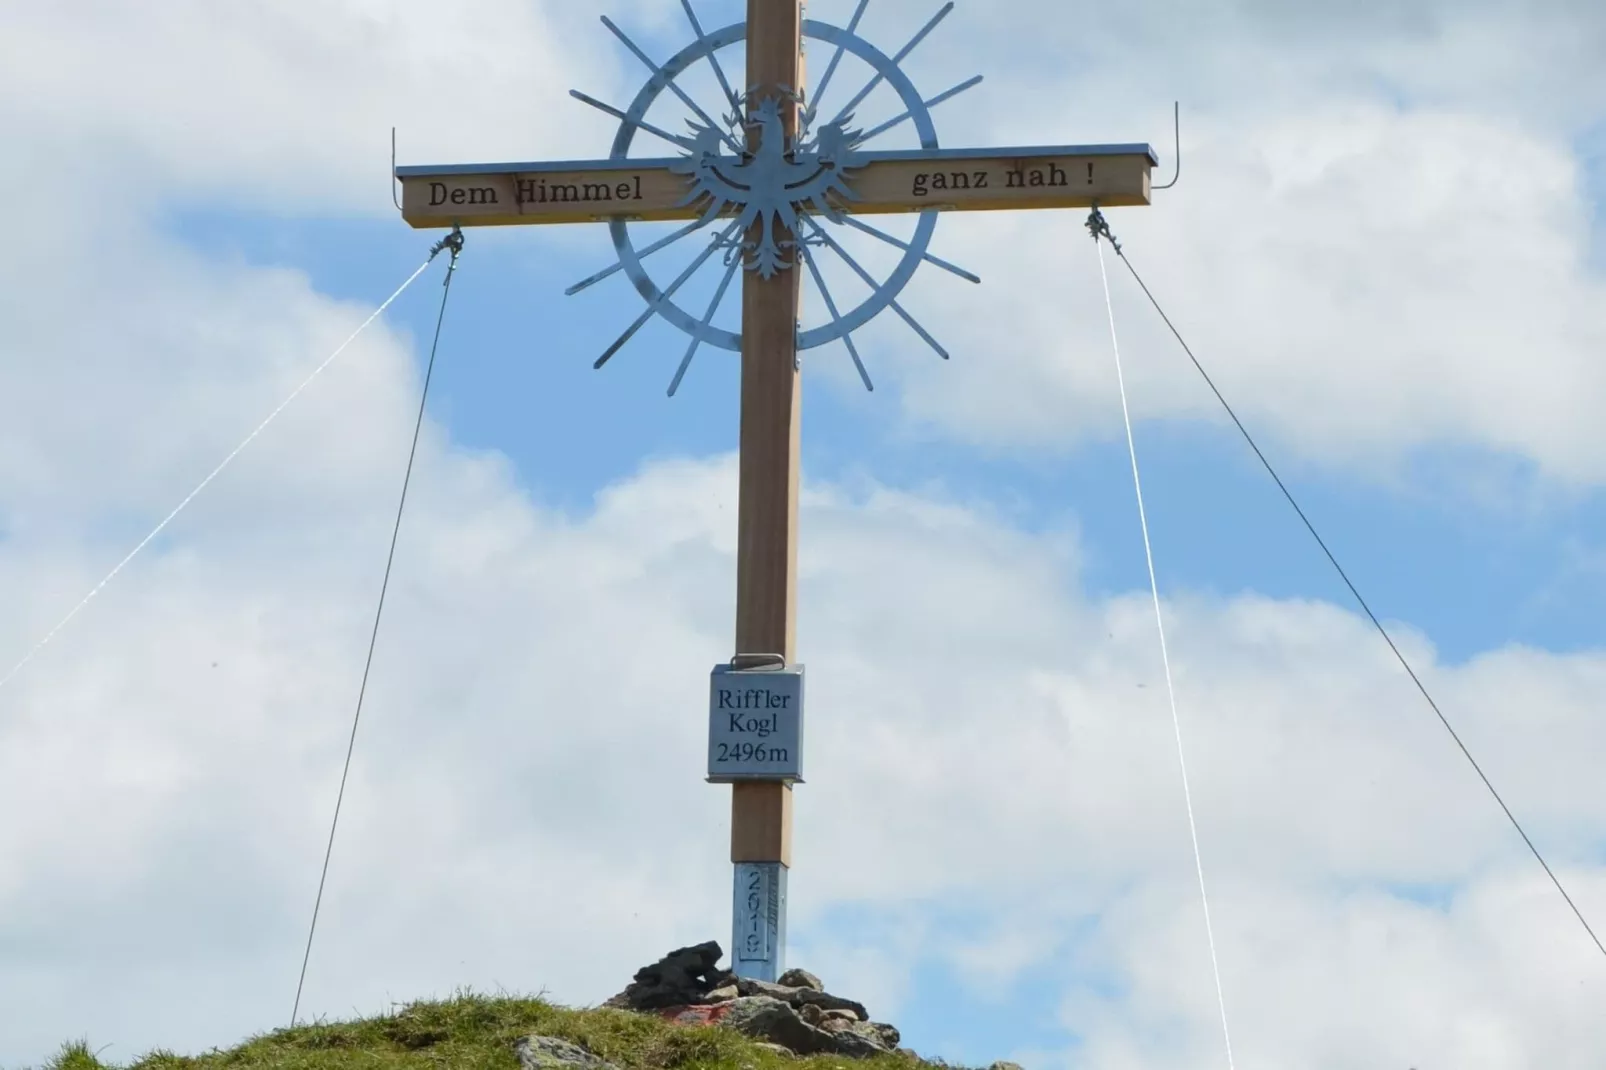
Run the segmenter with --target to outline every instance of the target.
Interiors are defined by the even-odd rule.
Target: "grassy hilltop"
[[[496,998],[462,993],[450,1000],[418,1002],[375,1018],[300,1026],[252,1039],[233,1049],[191,1056],[156,1051],[125,1068],[98,1060],[91,1040],[70,1044],[42,1070],[316,1070],[521,1070],[513,1045],[521,1038],[535,1034],[571,1041],[621,1070],[875,1070],[913,1070],[932,1065],[902,1053],[853,1060],[839,1055],[789,1056],[725,1028],[676,1025],[650,1015],[610,1009],[576,1010],[558,1007],[540,999]]]

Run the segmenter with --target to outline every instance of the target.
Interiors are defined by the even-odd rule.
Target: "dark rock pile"
[[[819,979],[805,970],[788,970],[775,984],[738,977],[716,966],[723,953],[719,943],[711,942],[675,950],[656,963],[638,970],[631,984],[604,1006],[654,1014],[683,1024],[720,1024],[795,1055],[826,1053],[862,1058],[899,1050],[899,1031],[889,1024],[872,1022],[863,1004],[827,992]]]
[[[735,987],[737,979],[733,973],[717,968],[723,952],[718,942],[710,942],[673,951],[660,960],[637,971],[631,984],[622,992],[606,1002],[604,1006],[641,1012],[655,1012],[669,1008],[702,1005],[734,998],[740,994]]]

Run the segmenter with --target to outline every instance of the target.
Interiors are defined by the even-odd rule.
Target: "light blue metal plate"
[[[775,863],[734,863],[732,969],[738,976],[773,983],[785,972],[787,889],[788,871],[786,865]]]
[[[804,667],[799,664],[779,668],[742,671],[727,665],[716,666],[711,675],[709,710],[708,782],[772,781],[802,783],[803,777],[804,717]]]

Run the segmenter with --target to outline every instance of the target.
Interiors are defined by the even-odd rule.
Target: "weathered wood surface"
[[[1153,158],[1145,145],[946,151],[939,153],[865,153],[866,164],[848,174],[854,198],[835,200],[838,206],[854,214],[870,215],[914,212],[929,208],[958,211],[1045,209],[1149,205]],[[689,201],[690,180],[667,169],[672,159],[616,163],[601,161],[548,165],[486,165],[482,167],[401,168],[403,218],[415,228],[528,225],[592,222],[621,217],[645,220],[692,220],[704,213],[705,202]]]

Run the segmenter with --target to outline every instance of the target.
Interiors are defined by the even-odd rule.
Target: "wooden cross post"
[[[715,671],[711,702],[709,780],[732,783],[731,858],[735,866],[733,967],[741,975],[773,981],[784,967],[786,888],[792,845],[792,783],[801,779],[802,676],[795,658],[800,426],[799,334],[803,240],[766,214],[746,232],[746,248],[753,249],[770,227],[776,246],[793,245],[796,266],[743,272],[735,659]],[[622,119],[632,137],[637,128],[686,150],[680,157],[629,159],[624,132],[608,161],[397,167],[403,219],[419,228],[610,222],[620,242],[621,221],[697,220],[712,212],[712,230],[744,207],[700,196],[687,159],[737,170],[751,162],[756,175],[765,152],[759,109],[779,103],[784,144],[768,146],[769,165],[793,160],[804,80],[803,43],[806,32],[840,42],[853,31],[804,22],[801,0],[748,0],[746,25],[748,135],[742,156],[720,156],[710,116],[699,110],[710,140],[697,142],[650,125],[639,112],[625,113],[583,98]],[[1146,144],[1036,148],[853,151],[848,196],[834,186],[828,197],[833,211],[859,216],[911,212],[1105,207],[1149,204],[1154,154]],[[705,35],[687,6],[703,57],[740,38],[741,26]],[[673,295],[635,274],[631,277],[651,306],[636,328]],[[641,113],[676,74],[670,60],[643,92]],[[803,219],[817,209],[800,201],[793,207]],[[624,251],[619,265],[587,280],[587,285],[626,265]]]
[[[786,270],[764,279],[758,272],[743,272],[736,630],[737,655],[780,654],[788,665],[795,661],[798,514],[800,473],[801,388],[795,340],[801,316],[801,270]],[[750,940],[761,927],[760,953],[754,972],[773,982],[784,961],[786,875],[791,866],[793,787],[786,781],[749,781],[732,784],[731,860],[737,867],[735,925]],[[772,94],[788,101],[782,117],[788,138],[796,136],[799,107],[784,91],[803,92],[801,0],[747,0],[747,83],[755,89],[748,106]],[[732,949],[735,968],[745,973],[741,943]],[[752,893],[759,909],[743,911],[742,898]],[[753,149],[762,132],[755,125]]]

